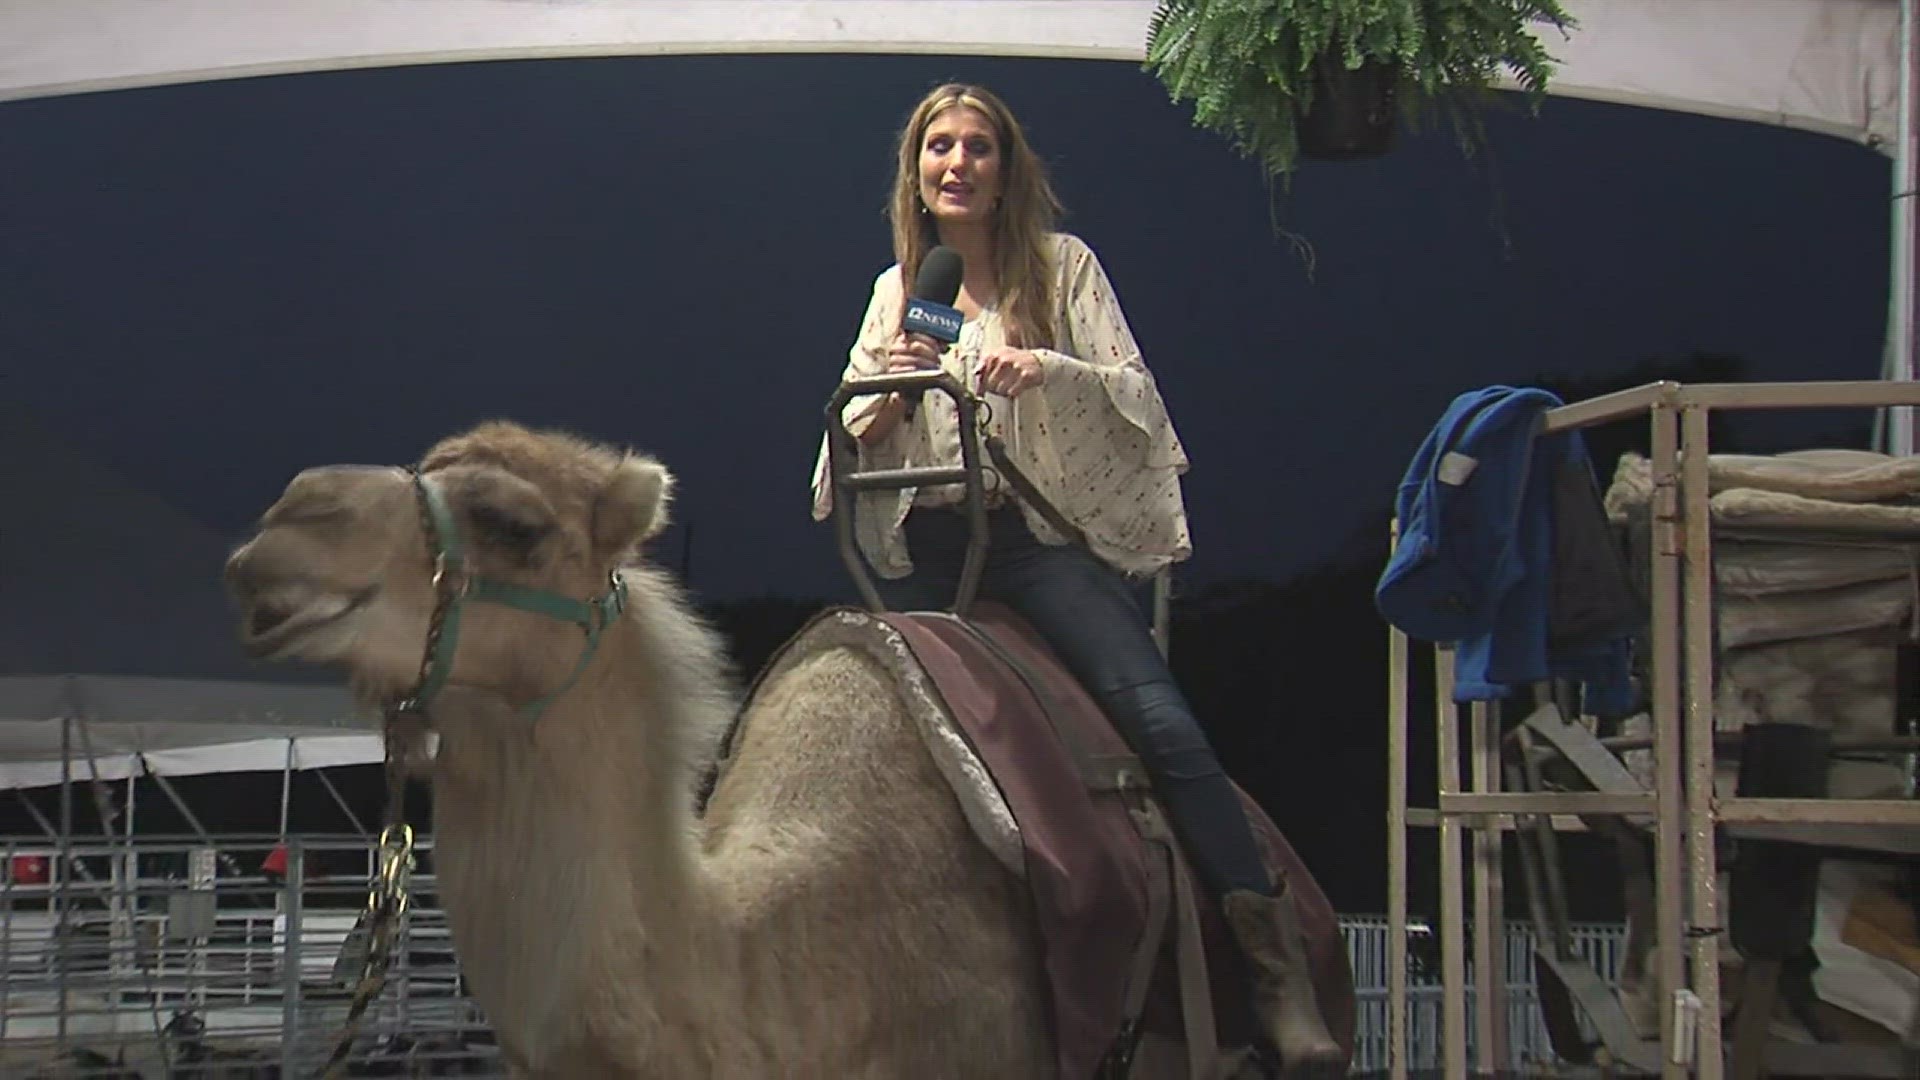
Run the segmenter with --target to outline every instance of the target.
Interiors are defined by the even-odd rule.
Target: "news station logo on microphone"
[[[909,335],[920,334],[949,346],[958,340],[964,320],[960,312],[951,306],[958,296],[964,279],[963,258],[950,247],[939,245],[930,250],[920,265],[902,320],[902,329]],[[906,395],[904,418],[910,421],[915,418],[923,391],[915,390]]]
[[[944,343],[951,344],[959,339],[964,316],[956,309],[921,297],[909,300],[903,320],[903,329],[909,333],[922,333]]]

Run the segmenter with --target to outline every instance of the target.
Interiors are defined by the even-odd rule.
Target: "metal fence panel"
[[[67,1054],[65,1075],[90,1075],[72,1056],[76,1046],[155,1076],[165,1075],[164,1056],[220,1054],[305,1075],[332,1051],[362,954],[359,919],[372,869],[371,847],[357,838],[294,838],[279,853],[271,876],[261,868],[277,839],[216,837],[211,847],[199,840],[74,843],[74,864],[37,883],[0,879],[0,1076],[24,1075]],[[435,1058],[441,1075],[499,1075],[490,1029],[465,990],[432,872],[432,838],[422,836],[412,904],[401,928],[388,988],[370,1011],[349,1061],[366,1068],[382,1061],[416,1066]],[[1382,917],[1352,916],[1340,920],[1359,995],[1355,1072],[1387,1069],[1387,924]],[[1507,927],[1504,954],[1510,1061],[1516,1070],[1551,1058],[1534,980],[1532,928],[1515,922]],[[1441,991],[1436,949],[1414,948],[1409,994],[1409,1068],[1426,1071],[1441,1065]],[[1617,976],[1624,934],[1619,926],[1575,927],[1575,945],[1609,981]],[[9,868],[15,855],[46,851],[47,845],[0,841]],[[1469,1054],[1475,1002],[1468,970]],[[1416,961],[1429,950],[1436,958],[1431,971]]]

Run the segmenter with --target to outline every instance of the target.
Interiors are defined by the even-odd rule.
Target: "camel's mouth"
[[[272,659],[286,656],[301,642],[316,632],[336,625],[366,606],[378,591],[375,585],[351,594],[317,593],[303,586],[288,586],[252,600],[245,614],[242,637],[247,652],[255,658]]]

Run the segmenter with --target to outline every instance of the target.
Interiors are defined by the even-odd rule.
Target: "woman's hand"
[[[940,367],[939,353],[930,340],[923,336],[901,334],[895,335],[888,348],[886,373],[891,374],[933,369]]]
[[[1006,347],[1000,347],[989,351],[981,361],[981,390],[1013,398],[1030,389],[1044,384],[1045,372],[1039,358],[1030,350]]]
[[[940,369],[939,353],[932,341],[922,336],[897,333],[887,346],[885,374],[895,374]],[[908,419],[909,398],[897,391],[880,398],[867,415],[866,421],[856,436],[862,443],[872,444],[887,436],[903,421]]]

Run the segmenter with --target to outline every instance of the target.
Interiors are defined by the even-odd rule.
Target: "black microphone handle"
[[[905,406],[901,422],[911,422],[915,417],[925,391],[923,389],[904,392]],[[929,335],[920,333],[911,333],[908,337],[919,337],[935,343],[942,350],[947,346],[940,342]]]

